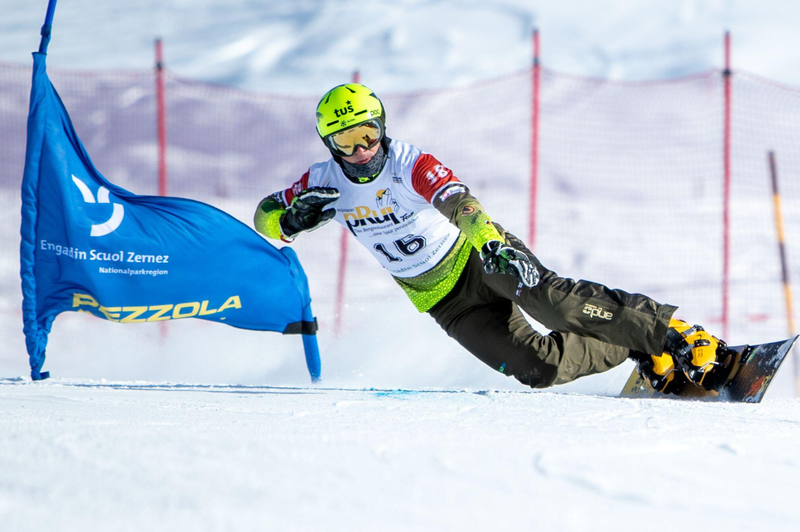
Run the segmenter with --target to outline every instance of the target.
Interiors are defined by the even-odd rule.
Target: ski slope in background
[[[800,85],[800,37],[796,30],[800,15],[800,5],[789,0],[742,1],[726,0],[616,0],[608,2],[527,0],[382,0],[360,3],[331,0],[295,0],[291,2],[261,2],[250,0],[131,0],[124,2],[98,2],[94,0],[63,0],[58,3],[49,66],[69,69],[150,68],[153,63],[153,38],[163,37],[167,67],[182,76],[223,83],[257,91],[318,95],[329,89],[333,80],[348,80],[357,69],[379,94],[457,86],[518,71],[531,65],[531,31],[534,26],[541,30],[544,65],[561,72],[615,79],[652,79],[677,77],[722,64],[722,34],[726,28],[733,32],[735,67],[790,84]],[[38,31],[43,21],[47,0],[0,0],[0,61],[27,64],[39,41]]]
[[[67,312],[55,320],[46,367],[56,378],[31,384],[23,344],[18,276],[19,200],[0,196],[0,316],[0,330],[0,530],[588,530],[796,530],[800,525],[796,496],[800,489],[800,407],[785,378],[760,406],[614,399],[631,365],[544,393],[532,392],[484,366],[447,338],[430,318],[419,315],[403,297],[358,302],[347,309],[349,327],[340,339],[322,330],[323,388],[309,388],[299,339],[234,329],[193,319],[170,323],[165,336],[150,326],[122,326]],[[800,4],[794,2],[672,1],[558,2],[511,0],[496,2],[417,0],[386,2],[195,0],[105,2],[60,0],[49,57],[52,68],[150,68],[154,36],[165,38],[167,65],[180,75],[259,91],[316,95],[349,77],[356,68],[376,91],[398,93],[463,85],[525,69],[530,63],[530,29],[542,29],[544,63],[557,71],[619,79],[670,78],[721,65],[723,30],[733,30],[735,66],[789,84],[800,85]],[[0,61],[27,65],[37,44],[46,1],[0,1]],[[611,260],[595,271],[598,280],[616,277]],[[413,330],[414,341],[403,343],[396,339],[398,330]]]

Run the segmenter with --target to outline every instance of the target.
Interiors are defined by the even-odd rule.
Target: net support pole
[[[343,227],[341,230],[340,243],[340,251],[337,280],[337,284],[335,306],[335,321],[334,332],[337,337],[341,334],[343,325],[346,276],[349,238],[347,229]],[[359,71],[355,71],[352,76],[352,83],[360,83],[360,75]]]
[[[341,229],[340,244],[340,252],[338,268],[335,309],[335,323],[334,332],[337,337],[341,334],[343,325],[345,289],[348,252],[348,231],[344,227]]]
[[[778,239],[778,248],[781,265],[782,277],[786,306],[787,325],[789,337],[793,337],[796,333],[793,315],[793,305],[791,287],[787,255],[785,241],[785,234],[782,213],[781,197],[779,191],[776,158],[774,150],[768,153],[768,161],[771,180],[776,228]],[[793,359],[793,375],[796,395],[800,397],[800,358],[796,350]]]
[[[167,130],[166,107],[166,100],[164,76],[163,45],[161,38],[155,40],[155,58],[157,117],[158,170],[158,196],[167,196]]]
[[[167,164],[166,160],[167,146],[167,140],[166,99],[164,77],[163,43],[161,38],[155,39],[155,66],[156,88],[156,117],[157,139],[158,181],[158,196],[167,196]],[[168,338],[168,327],[166,323],[162,321],[159,328],[160,334],[160,339],[162,343]]]
[[[729,306],[730,274],[730,207],[732,170],[731,165],[731,141],[732,127],[731,104],[732,89],[731,84],[732,73],[731,68],[731,46],[730,31],[726,31],[724,38],[725,58],[725,68],[723,72],[724,94],[723,169],[724,174],[723,193],[723,268],[722,291],[722,320],[723,338],[729,339]]]
[[[538,29],[534,29],[533,34],[533,56],[532,79],[531,138],[531,163],[529,209],[529,220],[528,245],[529,249],[534,250],[536,233],[536,210],[538,186],[539,144],[539,107],[540,103],[539,99],[540,93],[540,46],[539,33]]]

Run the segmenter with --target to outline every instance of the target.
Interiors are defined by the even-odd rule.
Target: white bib
[[[404,278],[414,277],[429,270],[439,263],[456,242],[460,231],[429,203],[443,187],[459,180],[433,157],[406,143],[393,140],[390,145],[388,159],[381,174],[370,183],[356,184],[347,179],[339,165],[333,159],[311,166],[307,175],[286,192],[284,198],[289,204],[293,195],[303,189],[317,186],[338,188],[341,197],[331,206],[338,211],[334,219],[353,234],[393,276]]]

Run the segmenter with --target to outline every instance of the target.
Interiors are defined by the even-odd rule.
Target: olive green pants
[[[541,277],[538,285],[532,288],[521,286],[511,274],[485,274],[478,251],[474,250],[454,289],[428,312],[446,332],[481,361],[533,388],[542,388],[571,381],[581,376],[603,372],[624,362],[632,350],[655,354],[661,354],[670,318],[677,307],[660,304],[645,296],[608,288],[598,283],[558,277],[556,273],[546,269],[521,241],[509,233],[505,233],[506,238],[529,256],[538,269]],[[543,335],[535,331],[520,312],[520,308],[553,332]]]

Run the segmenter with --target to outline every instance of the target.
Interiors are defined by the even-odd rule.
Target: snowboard
[[[645,378],[641,376],[635,367],[619,397],[637,398],[662,397],[672,399],[684,399],[726,402],[735,402],[756,403],[760,402],[784,359],[786,358],[798,336],[786,340],[764,344],[727,347],[728,354],[732,355],[730,364],[739,365],[738,369],[720,391],[708,391],[696,386],[689,385],[679,394],[662,394],[656,391]]]

